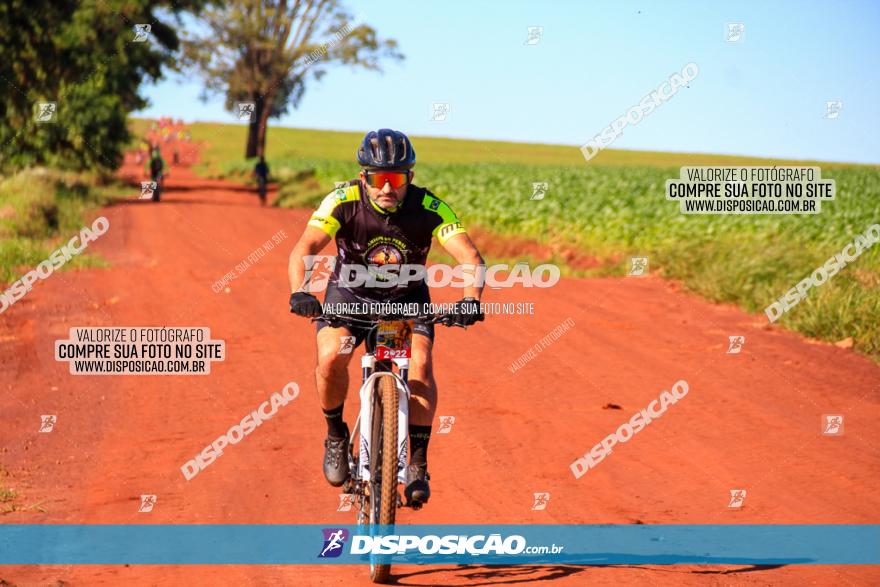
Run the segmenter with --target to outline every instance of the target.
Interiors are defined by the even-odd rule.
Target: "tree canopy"
[[[163,66],[176,67],[174,54],[179,48],[178,30],[183,12],[201,10],[205,0],[82,0],[6,0],[0,4],[0,44],[3,48],[3,58],[0,62],[0,82],[4,87],[4,98],[0,103],[0,169],[8,170],[35,164],[44,164],[64,168],[116,168],[130,139],[126,124],[127,114],[148,105],[138,91],[142,83],[160,78]],[[149,32],[143,41],[136,40],[135,25],[149,24]],[[36,120],[38,111],[43,113],[46,123]]]
[[[344,65],[380,71],[380,61],[384,59],[401,60],[402,56],[394,39],[382,40],[371,26],[358,22],[338,0],[298,0],[293,2],[269,0],[236,0],[204,10],[204,29],[187,36],[184,41],[188,64],[196,68],[204,78],[206,91],[224,93],[229,110],[238,102],[254,103],[254,115],[251,120],[245,157],[263,155],[268,118],[281,116],[297,106],[309,81],[318,81],[331,65]]]

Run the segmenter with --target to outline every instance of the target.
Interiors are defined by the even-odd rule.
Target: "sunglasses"
[[[380,172],[364,171],[367,185],[380,189],[384,188],[386,182],[390,184],[393,189],[398,189],[406,185],[409,180],[409,172],[405,171],[401,172],[390,172],[384,171]]]

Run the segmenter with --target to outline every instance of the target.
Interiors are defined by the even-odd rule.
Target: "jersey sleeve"
[[[347,187],[336,189],[325,197],[320,205],[311,216],[307,225],[320,229],[331,237],[335,236],[336,232],[340,229],[345,220],[341,204],[348,202],[356,202],[359,198],[359,190],[357,185],[352,185]]]
[[[466,233],[466,231],[457,216],[445,202],[428,193],[424,197],[422,203],[425,209],[433,212],[436,224],[433,228],[432,235],[436,237],[441,246],[452,237],[456,235]]]

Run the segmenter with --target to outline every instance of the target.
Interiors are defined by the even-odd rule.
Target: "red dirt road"
[[[422,512],[402,511],[401,523],[880,523],[880,451],[876,425],[880,412],[880,367],[857,354],[764,325],[766,320],[731,307],[710,304],[657,277],[618,279],[567,279],[551,289],[486,290],[486,301],[534,302],[534,316],[493,316],[469,330],[439,329],[434,353],[440,394],[438,414],[456,416],[451,433],[433,435],[430,448],[433,497]],[[261,208],[254,193],[227,182],[204,180],[181,168],[173,170],[161,204],[131,199],[103,210],[111,229],[89,248],[108,260],[109,268],[58,272],[0,316],[0,463],[8,473],[0,482],[17,490],[20,510],[0,516],[1,523],[354,523],[353,513],[336,512],[338,491],[325,484],[320,469],[324,423],[313,387],[314,341],[312,324],[287,312],[286,257],[307,220],[308,211]],[[702,566],[542,567],[394,567],[394,578],[403,585],[580,584],[879,584],[877,567],[786,566],[775,568]],[[205,326],[226,343],[227,360],[213,364],[211,376],[70,376],[67,364],[54,361],[54,340],[66,338],[70,327],[95,326]],[[329,566],[66,566],[62,567],[0,567],[0,579],[19,585],[177,585],[346,585],[367,583],[365,568]],[[647,428],[578,480],[568,465],[679,379],[688,381],[690,393]],[[299,383],[301,395],[189,482],[179,467],[290,380]],[[288,238],[217,294],[211,286],[281,229]],[[507,367],[568,317],[575,326],[514,374]],[[822,414],[843,414],[846,425],[842,437],[820,434]],[[748,490],[742,509],[728,509],[731,488]],[[137,513],[141,493],[159,496],[153,512]],[[740,354],[726,354],[729,334],[746,336]],[[547,510],[531,511],[535,491],[551,493]],[[37,433],[43,413],[58,415],[52,433]],[[356,402],[351,391],[345,418],[353,423]],[[442,291],[435,300],[454,300],[457,291]]]

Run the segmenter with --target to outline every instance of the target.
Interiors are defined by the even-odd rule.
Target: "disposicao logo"
[[[349,536],[349,531],[341,528],[335,529],[322,529],[324,537],[323,547],[318,556],[320,558],[333,558],[338,557],[342,554],[344,545]]]

